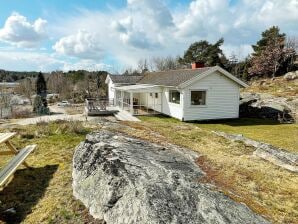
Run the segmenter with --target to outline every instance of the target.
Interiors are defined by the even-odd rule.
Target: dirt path
[[[50,106],[50,111],[57,114],[52,115],[37,116],[37,117],[30,118],[18,119],[10,120],[9,122],[1,124],[0,125],[1,128],[8,128],[17,125],[23,125],[21,126],[34,124],[42,122],[49,122],[58,120],[77,121],[86,121],[86,116],[82,114],[69,115],[67,114],[66,113],[64,108],[53,105],[55,106]],[[88,121],[96,120],[98,118],[94,117],[87,117]]]

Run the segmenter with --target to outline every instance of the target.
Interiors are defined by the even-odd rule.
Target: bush
[[[60,123],[58,129],[55,131],[65,134],[72,134],[70,133],[79,134],[87,134],[88,132],[88,130],[83,126],[82,122],[78,121],[67,121],[64,123]]]
[[[33,116],[33,115],[30,109],[28,108],[17,108],[13,110],[11,116],[11,118],[15,119],[24,118],[29,118]]]

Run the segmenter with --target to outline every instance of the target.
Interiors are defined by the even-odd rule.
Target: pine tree
[[[194,62],[198,62],[203,63],[208,66],[213,66],[218,65],[224,67],[225,67],[228,61],[225,56],[223,52],[220,48],[220,46],[224,43],[224,39],[222,38],[219,40],[214,44],[209,43],[208,41],[204,40],[191,44],[190,46],[184,54],[183,58],[180,58],[179,62],[182,64],[188,64]]]
[[[262,34],[262,38],[257,43],[257,44],[252,46],[255,51],[252,58],[250,62],[251,66],[248,71],[251,76],[259,76],[274,77],[278,74],[281,74],[285,72],[282,68],[287,68],[289,63],[288,59],[292,57],[295,53],[294,49],[286,48],[285,45],[286,35],[280,32],[279,28],[276,25],[266,30]]]
[[[45,79],[42,73],[40,72],[38,75],[36,83],[36,96],[34,100],[33,108],[33,112],[40,114],[45,114],[49,112],[47,101],[47,88]]]
[[[266,48],[269,44],[270,43],[278,41],[279,42],[285,42],[286,34],[284,33],[280,33],[280,30],[278,26],[273,26],[263,32],[262,33],[262,38],[255,44],[257,45],[252,45],[252,47],[254,51],[254,55],[258,55],[262,52],[261,51],[266,49]]]
[[[42,97],[46,97],[47,93],[47,88],[45,79],[42,73],[40,72],[38,75],[36,83],[36,94],[41,96]]]

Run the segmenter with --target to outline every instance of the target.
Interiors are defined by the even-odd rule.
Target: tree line
[[[287,37],[286,34],[280,32],[279,27],[273,26],[261,33],[261,39],[254,45],[252,45],[253,53],[245,58],[240,60],[234,53],[228,59],[221,48],[224,42],[223,37],[213,44],[205,40],[202,40],[191,44],[182,57],[178,56],[174,57],[170,56],[162,58],[163,57],[156,57],[148,60],[144,59],[139,60],[137,69],[134,70],[130,69],[126,70],[124,74],[131,74],[136,75],[148,71],[160,71],[181,69],[185,68],[189,68],[192,62],[198,62],[202,63],[206,66],[213,66],[217,65],[222,67],[238,77],[248,81],[253,78],[266,77],[273,77],[285,74],[290,71],[294,71],[298,69],[297,59],[296,56],[298,53],[298,38],[294,37]]]
[[[70,71],[66,72],[56,71],[49,73],[37,73],[36,77],[26,77],[18,82],[21,84],[17,87],[16,92],[24,96],[30,100],[31,104],[33,104],[32,97],[37,92],[37,96],[40,91],[37,91],[36,88],[37,81],[42,79],[41,74],[44,78],[44,82],[46,83],[46,92],[49,94],[53,93],[59,95],[58,100],[70,100],[74,103],[79,103],[84,102],[85,98],[92,97],[102,97],[106,96],[107,91],[107,87],[105,83],[105,80],[108,73],[104,71],[91,72],[83,70],[76,71]]]

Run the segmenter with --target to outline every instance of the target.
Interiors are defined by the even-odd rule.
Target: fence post
[[[130,112],[133,116],[134,113],[133,108],[133,94],[134,93],[130,92]]]

